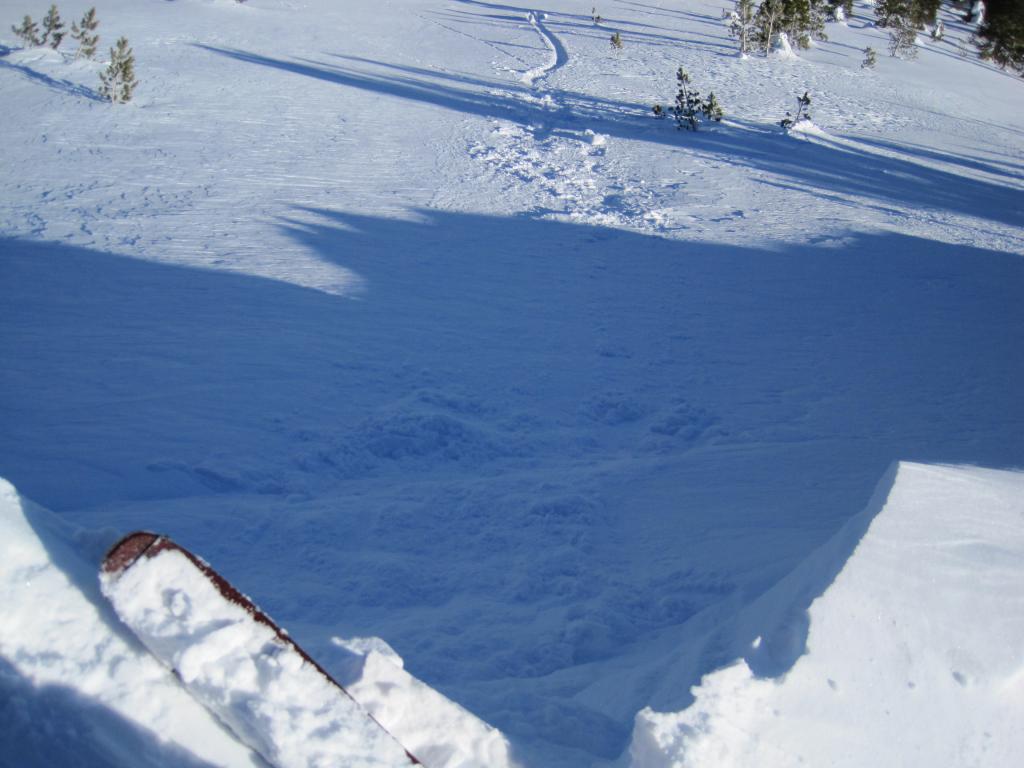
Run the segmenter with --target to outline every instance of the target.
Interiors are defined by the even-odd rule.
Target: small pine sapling
[[[78,42],[79,46],[76,56],[91,59],[95,55],[99,40],[99,35],[95,32],[99,25],[94,6],[86,12],[80,22],[72,22],[71,37]]]
[[[666,111],[661,104],[656,104],[652,106],[652,111],[656,119],[662,119],[666,117]]]
[[[716,122],[720,122],[723,116],[723,111],[720,104],[712,91],[710,92],[707,99],[702,103],[701,110],[704,116],[709,120]]]
[[[123,103],[131,100],[135,88],[138,84],[134,74],[134,55],[125,36],[117,40],[116,46],[110,49],[111,60],[108,66],[100,75],[101,82],[100,95],[113,103]]]
[[[43,44],[48,43],[54,49],[58,48],[65,35],[64,29],[64,25],[60,17],[56,4],[52,4],[43,20]]]
[[[752,51],[756,34],[754,0],[736,0],[734,9],[726,14],[729,20],[728,27],[730,35],[736,39],[741,57],[744,57]]]
[[[39,36],[39,30],[38,25],[34,22],[30,16],[26,15],[21,25],[16,27],[12,25],[11,30],[28,46],[33,47],[42,45],[43,41]]]
[[[780,125],[784,130],[788,131],[798,124],[804,122],[809,122],[811,119],[809,108],[811,101],[808,91],[805,91],[804,95],[798,98],[798,108],[795,116],[788,111],[786,113],[786,117],[780,121]]]
[[[891,56],[909,59],[914,59],[917,55],[916,41],[918,30],[914,24],[906,17],[893,17],[889,23],[889,52]]]
[[[615,32],[610,38],[610,42],[612,49],[617,50],[622,50],[623,46],[623,43],[619,32]]]
[[[869,46],[864,49],[864,58],[861,64],[861,68],[866,69],[873,69],[877,62],[877,55],[875,51],[872,47]]]
[[[931,32],[931,38],[936,42],[944,40],[945,30],[944,23],[940,18],[936,23]]]
[[[699,123],[698,115],[702,105],[697,91],[690,86],[690,76],[681,66],[677,72],[678,91],[672,112],[676,121],[677,129],[697,130]]]

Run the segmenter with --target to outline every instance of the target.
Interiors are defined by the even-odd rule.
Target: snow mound
[[[633,768],[823,765],[923,765],[1006,766],[1024,751],[1024,674],[1019,645],[1024,630],[1024,473],[900,464],[887,499],[836,580],[810,607],[806,650],[787,673],[776,679],[755,675],[759,646],[750,658],[706,676],[694,691],[696,702],[682,712],[661,714],[645,708],[637,717],[631,751]],[[802,582],[816,578],[826,557],[811,559],[752,608],[787,609],[782,594],[798,594]],[[867,520],[852,521],[825,549],[836,549]]]

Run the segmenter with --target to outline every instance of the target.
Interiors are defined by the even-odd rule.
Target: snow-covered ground
[[[104,546],[134,527],[162,530],[215,564],[340,679],[400,673],[389,650],[354,663],[351,637],[381,637],[405,662],[401,690],[420,690],[485,740],[498,728],[529,768],[629,763],[637,712],[679,713],[709,672],[688,715],[659,715],[681,750],[726,743],[742,762],[756,747],[722,737],[728,706],[780,708],[811,684],[740,679],[735,662],[764,627],[771,595],[861,511],[893,460],[1014,468],[1024,465],[1024,301],[1024,83],[966,54],[969,29],[947,8],[945,41],[923,38],[916,61],[891,60],[867,4],[798,58],[738,58],[720,17],[726,1],[618,0],[602,6],[576,0],[513,4],[463,0],[111,0],[99,6],[101,56],[120,34],[134,46],[140,83],[133,103],[112,108],[96,97],[102,63],[74,59],[70,40],[59,50],[21,49],[9,26],[46,9],[0,0],[0,94],[6,107],[0,158],[0,477],[57,515],[3,542],[56,581],[29,594],[13,553],[0,562],[4,599],[2,637],[3,757],[24,766],[68,722],[85,764],[237,764],[237,745],[189,729],[167,724],[185,695],[120,632],[93,575]],[[652,103],[671,104],[679,65],[724,104],[726,120],[690,135],[650,116]],[[811,646],[755,674],[828,676],[849,695],[832,657]],[[958,508],[985,510],[994,493],[1011,506],[1020,495],[1012,477],[979,486]],[[785,136],[776,123],[808,89],[815,130]],[[824,619],[852,603],[812,578]],[[929,661],[915,615],[905,641],[911,660]],[[962,578],[988,586],[985,558],[976,557]],[[94,672],[117,654],[135,654],[120,674]],[[947,705],[969,707],[972,687],[956,683]],[[825,571],[834,575],[857,542],[848,537]],[[1012,546],[982,520],[972,537]],[[1007,673],[1004,694],[1020,706],[1021,680]],[[897,611],[915,599],[912,582],[886,608]],[[860,69],[865,45],[880,51],[875,70]],[[988,682],[1005,672],[982,647]],[[68,23],[92,3],[61,4]],[[40,638],[73,636],[75,652]],[[689,736],[690,718],[708,717],[710,726]],[[923,499],[940,481],[908,484]]]

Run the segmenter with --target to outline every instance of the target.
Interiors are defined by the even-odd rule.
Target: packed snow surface
[[[740,58],[721,18],[728,0],[614,0],[594,2],[474,0],[107,0],[96,5],[101,39],[97,60],[75,57],[75,45],[24,49],[9,28],[46,7],[0,0],[0,88],[5,110],[0,169],[0,477],[57,516],[30,516],[3,561],[3,761],[74,743],[81,765],[248,765],[254,759],[118,626],[95,581],[103,548],[131,529],[160,530],[212,563],[274,618],[415,753],[478,764],[557,768],[627,764],[645,710],[678,736],[695,685],[721,667],[752,691],[795,669],[802,652],[766,631],[777,619],[761,600],[854,520],[893,461],[1013,468],[1024,466],[1024,228],[1024,82],[975,58],[958,10],[944,7],[945,39],[921,37],[916,60],[894,60],[866,2],[807,51]],[[653,116],[652,104],[672,105],[679,66],[724,106],[725,120],[691,134]],[[120,35],[134,48],[139,85],[130,104],[111,106],[98,97],[99,74]],[[812,123],[786,135],[778,123],[807,90]],[[750,682],[733,666],[759,635],[765,650]],[[67,0],[59,8],[68,26],[94,2]],[[804,610],[831,582],[806,580]],[[835,574],[850,551],[837,550],[822,573]],[[861,69],[866,46],[880,52],[875,69]],[[57,722],[69,723],[62,741],[45,736]],[[987,579],[979,561],[964,580]]]
[[[902,464],[881,509],[868,508],[860,517],[877,515],[838,577],[810,607],[800,638],[807,645],[793,667],[779,679],[757,674],[757,658],[769,640],[761,636],[749,652],[752,658],[708,675],[694,691],[696,702],[683,712],[666,714],[646,709],[638,716],[631,752],[633,768],[673,768],[816,765],[849,766],[905,765],[1012,766],[1024,752],[1024,493],[1024,474]],[[756,609],[786,616],[790,603],[817,580],[830,558],[812,558],[762,598]],[[849,546],[867,521],[856,517],[825,550]],[[773,631],[790,636],[795,628],[784,623]]]

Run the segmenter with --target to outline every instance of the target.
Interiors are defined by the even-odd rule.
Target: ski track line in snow
[[[539,35],[549,51],[548,60],[542,65],[527,71],[520,80],[532,88],[536,88],[538,82],[566,64],[568,60],[568,52],[556,35],[549,30],[537,13],[531,11],[528,15],[528,21]]]

